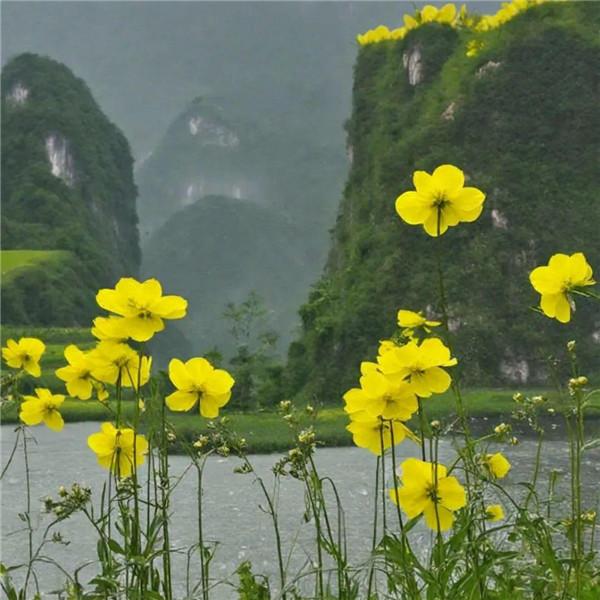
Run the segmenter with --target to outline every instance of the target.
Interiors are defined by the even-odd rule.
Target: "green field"
[[[17,271],[45,263],[57,264],[66,260],[70,257],[69,251],[57,250],[2,250],[0,253],[0,262],[2,279],[4,284]]]

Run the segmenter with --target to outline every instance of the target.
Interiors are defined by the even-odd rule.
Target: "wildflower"
[[[415,312],[408,310],[402,309],[397,312],[397,319],[399,327],[411,330],[422,328],[429,333],[431,328],[440,326],[441,322],[426,319],[420,312]]]
[[[409,420],[418,407],[417,399],[411,386],[408,382],[401,380],[394,381],[376,370],[371,370],[360,378],[360,388],[353,388],[344,394],[345,410],[351,415],[358,412],[364,411],[372,418],[397,419],[403,421]]]
[[[184,363],[178,359],[172,359],[169,364],[169,377],[178,390],[166,397],[167,406],[173,411],[189,411],[198,401],[201,415],[207,418],[217,418],[220,409],[229,401],[234,380],[226,370],[216,369],[205,358],[193,358]]]
[[[511,430],[511,425],[506,423],[501,423],[494,428],[494,432],[499,435],[502,435],[510,432]]]
[[[576,341],[574,340],[570,340],[567,344],[567,350],[572,353],[573,352],[575,352],[576,348]]]
[[[314,430],[310,428],[302,431],[298,434],[298,440],[299,444],[308,445],[315,443],[316,436]]]
[[[569,381],[569,386],[572,388],[578,388],[585,387],[589,382],[588,378],[584,376],[580,376],[576,378],[571,378]]]
[[[64,395],[53,395],[50,390],[43,388],[35,388],[36,396],[24,396],[25,401],[21,405],[19,417],[26,425],[37,425],[43,422],[47,427],[54,431],[61,431],[64,425],[64,421],[59,411],[59,407],[64,403]]]
[[[487,454],[483,460],[484,464],[492,476],[499,479],[504,478],[508,473],[511,468],[510,462],[505,458],[503,454],[498,452],[494,454]]]
[[[414,458],[409,458],[400,465],[402,487],[390,490],[390,495],[393,502],[400,505],[405,514],[411,519],[423,514],[427,525],[431,529],[437,531],[445,531],[452,527],[455,518],[453,513],[466,505],[466,491],[454,476],[447,476],[447,468],[441,464],[425,462]]]
[[[472,58],[477,56],[484,46],[483,42],[479,40],[470,40],[467,44],[466,57]]]
[[[391,350],[392,350],[397,347],[397,343],[396,345],[392,340],[383,340],[379,342],[378,355],[382,355]]]
[[[292,404],[290,400],[281,400],[279,404],[279,408],[284,412],[288,412],[291,410]]]
[[[122,386],[137,389],[138,385],[143,386],[149,381],[152,361],[150,357],[141,356],[127,344],[110,341],[100,341],[94,350],[90,351],[88,355],[93,363],[92,376],[99,381],[110,384],[116,384],[119,380]]]
[[[345,428],[352,434],[354,444],[359,447],[368,449],[373,453],[379,456],[383,450],[392,447],[392,433],[395,445],[401,443],[406,437],[415,441],[416,437],[403,423],[397,421],[383,421],[379,418],[371,418],[368,413],[354,413],[351,423]]]
[[[193,444],[194,447],[198,449],[202,449],[204,447],[208,444],[209,440],[208,436],[204,435],[200,435],[197,439]]]
[[[449,227],[454,226],[461,222],[473,222],[481,215],[485,194],[477,188],[471,187],[464,187],[464,175],[462,171],[454,166],[446,164],[436,168],[431,175],[424,171],[416,171],[413,175],[414,191],[403,192],[396,200],[396,211],[405,222],[412,225],[422,225],[428,234],[435,237],[444,233]]]
[[[5,347],[2,348],[2,356],[9,367],[17,369],[22,369],[34,377],[40,377],[41,373],[39,362],[46,348],[44,343],[39,339],[26,337],[18,339],[18,342],[13,339],[8,339]]]
[[[357,38],[358,43],[362,46],[380,42],[382,41],[391,39],[391,33],[388,27],[381,25],[373,29],[368,31],[363,34],[358,35]]]
[[[148,443],[144,435],[136,434],[132,428],[116,428],[111,422],[106,422],[101,425],[101,431],[90,435],[88,439],[88,446],[97,456],[98,463],[103,467],[112,470],[118,477],[129,477],[134,469],[143,464],[148,448]]]
[[[378,356],[379,367],[382,373],[392,378],[408,379],[415,394],[423,398],[429,397],[434,393],[444,393],[450,386],[452,377],[442,368],[457,365],[457,359],[452,357],[449,349],[444,345],[442,341],[436,338],[431,338],[423,341],[420,345],[415,341],[411,341],[390,351]]]
[[[576,291],[581,288],[596,284],[593,278],[592,268],[588,263],[583,253],[575,253],[570,256],[563,254],[555,254],[550,259],[548,265],[535,268],[530,274],[530,282],[534,289],[541,295],[540,308],[546,316],[557,319],[560,323],[568,323],[571,318],[571,292]]]
[[[70,396],[76,397],[82,400],[86,400],[91,397],[94,388],[93,384],[92,371],[94,365],[89,356],[81,350],[75,345],[71,344],[65,348],[64,355],[70,365],[57,369],[55,372],[56,376],[66,383],[66,387]]]
[[[109,317],[98,317],[93,320],[93,326],[91,330],[92,335],[102,341],[125,342],[127,338],[123,326],[122,317],[111,316]]]
[[[495,505],[491,505],[485,508],[486,519],[493,522],[496,522],[504,519],[505,515],[504,516],[504,511],[501,505],[497,504]]]
[[[187,301],[181,297],[173,295],[163,297],[161,284],[155,279],[150,279],[140,282],[132,278],[122,278],[116,285],[114,289],[103,289],[98,292],[96,299],[99,306],[121,317],[119,324],[124,335],[138,341],[147,341],[156,333],[164,329],[163,319],[181,319],[186,315],[187,307]]]

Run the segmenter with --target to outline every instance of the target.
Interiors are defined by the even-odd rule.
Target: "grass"
[[[293,445],[292,432],[279,413],[271,409],[249,412],[232,411],[225,409],[221,414],[229,419],[230,427],[247,440],[249,451],[253,453],[266,453],[287,450]],[[475,389],[464,392],[465,405],[471,416],[479,419],[488,418],[500,421],[509,417],[515,406],[512,396],[515,390],[503,389]],[[320,410],[315,425],[318,438],[328,447],[347,446],[352,444],[351,435],[344,429],[349,422],[340,404],[335,407],[327,407]],[[96,401],[84,401],[67,399],[63,405],[62,412],[66,422],[98,421],[109,420],[114,413],[115,405],[111,402],[108,407]],[[194,410],[187,414],[175,413],[169,414],[169,419],[174,425],[180,439],[193,440],[202,433],[206,432],[206,421]],[[427,419],[447,419],[455,415],[454,400],[450,392],[424,402]],[[17,411],[15,406],[6,405],[0,413],[3,424],[17,423]],[[126,418],[133,415],[133,403],[124,401],[123,413]],[[550,392],[548,406],[559,410],[558,396]],[[526,390],[528,395],[542,394],[542,390]],[[172,452],[180,452],[181,448],[176,442]],[[303,424],[308,425],[310,421],[306,417]]]
[[[5,284],[17,271],[45,263],[58,263],[62,262],[70,257],[70,252],[61,250],[1,250],[0,254],[1,276]]]

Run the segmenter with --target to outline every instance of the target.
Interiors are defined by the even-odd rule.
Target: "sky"
[[[329,117],[315,124],[315,133],[337,144],[343,144],[343,123],[350,113],[352,67],[356,54],[355,34],[382,23],[392,26],[400,24],[403,13],[414,11],[412,2],[46,2],[3,1],[1,5],[2,27],[2,63],[22,52],[40,53],[63,62],[88,84],[104,112],[124,131],[138,160],[151,152],[172,120],[194,97],[205,94],[225,99],[241,111],[264,119],[266,115],[285,120],[301,119],[303,106],[318,98],[319,112]],[[468,4],[480,12],[494,12],[500,3],[494,2]]]

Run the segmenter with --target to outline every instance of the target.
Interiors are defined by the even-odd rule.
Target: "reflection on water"
[[[233,469],[240,463],[236,458],[209,458],[205,474],[205,540],[219,540],[216,556],[211,566],[211,575],[217,579],[228,579],[242,560],[250,560],[256,572],[271,575],[276,582],[275,545],[269,518],[259,507],[264,501],[252,475],[233,474]],[[55,496],[59,485],[69,486],[73,481],[88,485],[99,493],[107,473],[97,466],[95,457],[85,444],[87,436],[98,429],[97,423],[77,423],[57,434],[41,427],[34,431],[38,444],[31,444],[30,463],[32,477],[33,521],[39,531],[49,523],[49,516],[42,513],[42,500],[49,494]],[[356,565],[365,560],[369,553],[373,504],[373,481],[376,458],[368,452],[357,448],[318,449],[316,462],[322,476],[330,476],[336,483],[343,505],[351,562]],[[287,477],[282,481],[279,506],[281,528],[286,555],[290,554],[291,573],[300,569],[314,553],[314,531],[312,525],[303,522],[304,498],[302,483]],[[19,515],[25,505],[25,485],[22,456],[18,453],[2,484],[2,561],[9,564],[17,564],[27,558],[27,541]],[[196,474],[190,470],[173,495],[172,545],[181,551],[175,561],[179,598],[185,595],[185,551],[196,542]],[[95,540],[91,526],[79,514],[57,527],[69,545],[51,544],[45,551],[70,572],[87,562],[95,560]],[[525,439],[519,445],[505,449],[513,465],[509,478],[511,486],[518,490],[517,482],[528,478],[534,461],[535,441]],[[568,471],[568,449],[565,441],[551,441],[544,447],[540,489],[545,489],[550,471],[555,469]],[[600,449],[587,453],[584,461],[586,508],[596,508],[598,501],[598,485],[600,469]],[[42,564],[40,571],[44,574],[42,587],[48,591],[60,586],[64,578],[57,569]],[[271,483],[270,467],[278,460],[276,454],[251,457],[257,471]],[[5,462],[14,442],[13,426],[1,426],[2,457]],[[185,457],[175,456],[170,459],[173,475],[182,474],[188,463]],[[399,447],[399,457],[418,456],[418,447],[405,443]],[[210,597],[227,599],[236,596],[231,588],[223,585]],[[450,441],[441,443],[441,460],[450,461],[454,454]],[[81,570],[80,581],[85,582],[95,573],[93,564]],[[192,561],[191,568],[192,586],[199,578],[199,567]],[[427,539],[429,535],[424,529],[417,529],[415,534]],[[568,481],[560,485],[560,493],[567,493]]]

